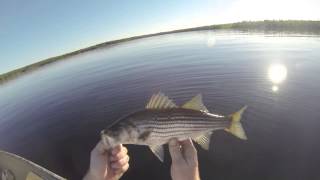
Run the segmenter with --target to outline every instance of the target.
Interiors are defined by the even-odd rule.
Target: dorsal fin
[[[174,101],[171,100],[166,96],[162,93],[160,91],[159,93],[152,95],[152,96],[146,106],[146,109],[165,109],[174,108],[178,107],[172,102]]]
[[[199,111],[209,112],[207,108],[205,106],[202,101],[202,95],[200,94],[198,94],[189,101],[185,103],[182,107],[182,108],[186,109],[201,110]]]

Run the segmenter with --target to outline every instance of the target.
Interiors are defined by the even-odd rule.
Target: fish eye
[[[100,133],[100,135],[106,135],[106,133],[107,135],[106,130],[102,130]]]

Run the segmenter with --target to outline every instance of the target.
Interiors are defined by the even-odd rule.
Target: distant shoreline
[[[305,34],[320,35],[320,21],[311,21],[289,20],[284,20],[274,21],[266,20],[264,21],[257,21],[249,22],[251,21],[246,21],[235,23],[224,24],[204,26],[199,27],[176,30],[151,34],[130,37],[117,40],[109,41],[95,45],[75,51],[61,55],[49,58],[14,70],[0,75],[0,85],[17,78],[29,72],[31,72],[53,63],[60,61],[66,58],[86,52],[92,50],[105,47],[116,45],[125,42],[155,36],[169,34],[185,32],[197,31],[208,30],[236,30],[250,32],[256,32],[279,33],[294,33]]]

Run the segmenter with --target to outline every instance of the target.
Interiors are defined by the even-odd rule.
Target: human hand
[[[101,140],[91,152],[90,165],[89,169],[87,173],[83,179],[86,180],[118,180],[123,174],[123,173],[127,171],[129,167],[129,157],[127,154],[127,148],[121,145],[119,145],[110,150],[107,150],[104,144],[103,144]]]
[[[197,152],[191,140],[192,139],[188,139],[180,142],[175,139],[172,139],[169,143],[169,149],[172,160],[171,171],[171,176],[173,180],[200,180],[198,165],[198,161]]]

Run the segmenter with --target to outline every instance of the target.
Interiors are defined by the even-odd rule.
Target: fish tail
[[[240,121],[243,113],[247,108],[247,106],[244,106],[238,111],[230,115],[232,121],[230,127],[226,129],[225,130],[229,132],[235,136],[241,139],[246,140],[247,140],[247,137],[245,132],[242,126]]]

